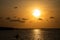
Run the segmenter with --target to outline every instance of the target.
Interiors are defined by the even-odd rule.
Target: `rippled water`
[[[60,29],[20,29],[18,30],[0,30],[0,40],[60,40]]]

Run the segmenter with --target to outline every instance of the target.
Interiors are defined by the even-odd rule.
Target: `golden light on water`
[[[40,40],[41,36],[41,34],[42,34],[40,29],[34,29],[33,32],[34,36],[33,34],[34,40]]]
[[[35,34],[38,34],[42,31],[39,29],[35,29],[33,30]]]
[[[34,9],[32,15],[37,18],[39,18],[40,14],[41,16],[41,11],[38,9]]]

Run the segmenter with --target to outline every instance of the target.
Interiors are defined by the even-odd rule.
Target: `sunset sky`
[[[0,26],[4,27],[8,27],[19,28],[60,28],[60,0],[0,0]],[[33,12],[32,11],[36,9],[39,9],[41,12],[39,18],[35,18],[32,14]],[[7,20],[5,19],[8,17],[10,17],[10,20]],[[17,21],[16,20],[17,19],[21,20],[21,22]],[[11,23],[11,20],[15,20],[16,21],[12,21]],[[38,19],[41,18],[41,20]],[[24,18],[24,19],[23,20],[23,18]]]

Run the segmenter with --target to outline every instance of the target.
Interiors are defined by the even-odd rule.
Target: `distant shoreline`
[[[47,30],[60,30],[60,28],[17,28],[5,27],[1,27],[0,25],[0,30],[21,30],[19,29],[24,30],[29,30],[36,29]]]

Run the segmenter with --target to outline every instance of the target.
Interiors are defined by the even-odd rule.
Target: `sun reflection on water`
[[[42,33],[40,29],[35,29],[34,28],[33,33],[34,40],[41,40],[42,38],[42,34],[41,36]]]

